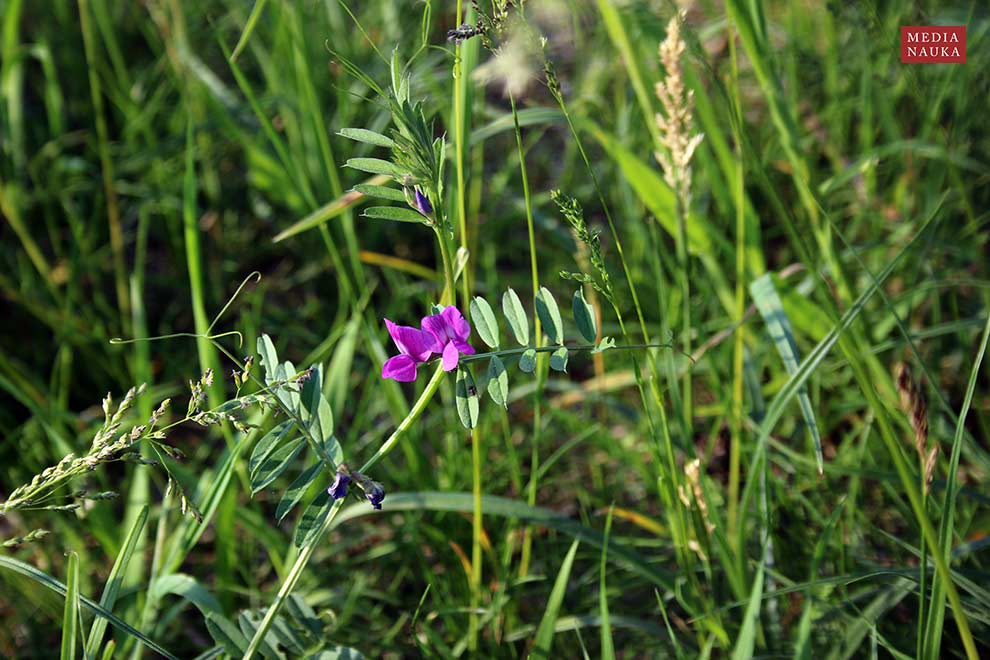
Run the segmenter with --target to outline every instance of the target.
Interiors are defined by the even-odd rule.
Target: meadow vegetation
[[[990,336],[990,123],[990,17],[980,3],[601,0],[235,1],[0,0],[0,656],[73,658],[626,657],[977,657],[990,649],[990,372],[984,359]],[[899,27],[930,24],[967,25],[966,64],[910,65],[899,62]]]

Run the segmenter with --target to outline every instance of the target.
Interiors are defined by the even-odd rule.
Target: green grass
[[[990,651],[990,371],[984,358],[990,338],[990,126],[986,121],[989,19],[979,3],[699,3],[686,15],[683,81],[694,96],[693,130],[705,136],[693,158],[690,208],[668,186],[653,153],[664,145],[653,86],[666,75],[657,56],[674,3],[532,1],[501,16],[491,2],[132,2],[0,0],[0,528],[0,656],[79,657],[347,657],[348,649],[372,657],[976,657]],[[438,304],[456,304],[472,324],[475,350],[456,374],[425,363],[415,385],[380,378],[382,363],[396,352],[382,319],[415,326]],[[967,24],[969,61],[963,65],[901,65],[900,25]],[[929,486],[893,373],[908,362],[927,406],[928,446],[939,446]],[[167,397],[173,405],[122,459],[89,446],[145,423]],[[342,459],[355,476],[348,499],[333,501],[325,491]],[[488,35],[453,43],[446,31],[494,15]],[[373,480],[387,490],[381,513],[361,500]],[[412,205],[412,182],[431,200],[426,216]],[[149,388],[114,411],[126,391],[142,382]],[[203,396],[186,414],[190,380]]]

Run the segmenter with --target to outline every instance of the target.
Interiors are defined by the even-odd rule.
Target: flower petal
[[[455,339],[451,341],[460,353],[468,355],[472,355],[476,352],[474,348],[469,344],[465,341],[459,339]]]
[[[351,480],[351,479],[348,475],[341,472],[337,472],[333,483],[327,490],[328,494],[334,499],[341,499],[347,495],[347,487]]]
[[[443,311],[441,315],[446,325],[451,331],[450,337],[466,341],[470,337],[471,329],[469,324],[458,309],[453,306],[448,306]]]
[[[387,379],[393,379],[399,382],[412,382],[416,380],[417,372],[416,373],[417,361],[408,355],[398,355],[389,359],[383,364],[382,371],[382,378]]]
[[[442,353],[443,347],[450,339],[447,335],[447,326],[441,314],[424,317],[421,322],[421,326],[423,330],[433,337],[436,343],[434,347],[434,352],[438,353]]]
[[[375,510],[381,510],[382,506],[381,504],[385,497],[385,490],[382,484],[376,482],[372,482],[372,487],[365,494],[370,503]]]
[[[421,214],[428,217],[432,214],[433,208],[428,198],[416,187],[414,190],[414,198],[417,208]]]
[[[432,336],[418,329],[408,326],[400,326],[385,318],[385,323],[389,333],[395,344],[401,353],[412,357],[418,362],[425,362],[433,352],[434,340]]]
[[[448,342],[444,347],[442,358],[442,364],[444,371],[450,372],[457,367],[459,360],[459,352],[453,342]]]

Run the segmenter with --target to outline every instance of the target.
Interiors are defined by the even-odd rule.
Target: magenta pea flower
[[[460,354],[470,355],[475,353],[475,349],[467,342],[470,336],[471,330],[470,326],[456,307],[448,306],[439,314],[422,318],[422,328],[432,336],[436,342],[433,351],[442,355],[442,364],[444,371],[452,371],[457,367]]]
[[[386,379],[390,378],[400,382],[413,382],[416,378],[418,364],[428,361],[434,352],[435,340],[430,333],[408,326],[399,326],[385,318],[385,323],[389,333],[401,355],[393,356],[385,362],[382,368],[382,377]]]

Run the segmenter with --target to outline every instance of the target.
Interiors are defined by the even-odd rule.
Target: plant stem
[[[243,657],[248,660],[254,656],[284,603],[295,587],[305,568],[314,550],[331,525],[336,515],[344,502],[343,498],[335,501],[326,518],[311,542],[302,548],[284,580],[275,599],[266,611],[264,617],[258,626]],[[408,414],[373,456],[360,468],[359,472],[367,472],[395,447],[399,440],[423,412],[442,382],[445,373],[439,364],[430,381]]]
[[[510,99],[520,171],[523,188],[526,212],[530,257],[531,277],[534,301],[540,288],[531,195],[529,185],[518,114],[514,98],[510,93]],[[539,450],[542,421],[541,407],[543,383],[545,379],[542,361],[537,364],[538,381],[533,396],[533,429],[531,445],[530,477],[527,488],[527,503],[531,506],[535,505],[536,497],[537,475],[539,468]],[[532,528],[527,526],[524,532],[523,543],[521,551],[519,573],[521,577],[527,575],[529,566],[532,544]],[[534,319],[534,335],[535,349],[538,354],[544,352],[542,348],[542,331],[541,322],[537,314]]]
[[[730,542],[735,546],[738,538],[738,506],[744,419],[743,414],[744,349],[745,283],[746,268],[745,263],[745,181],[741,137],[737,132],[735,138],[736,164],[736,177],[733,188],[736,216],[736,257],[735,312],[737,327],[734,339],[732,396],[733,407],[729,470],[727,524]],[[731,14],[727,28],[731,65],[733,107],[737,128],[742,126],[741,106],[739,99],[738,64]],[[742,548],[734,547],[739,560],[738,564],[742,564]]]

